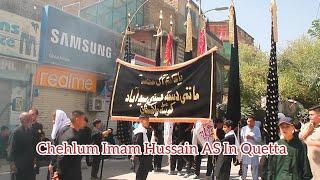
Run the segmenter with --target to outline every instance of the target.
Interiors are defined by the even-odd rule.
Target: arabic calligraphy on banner
[[[134,65],[118,60],[118,66],[113,93],[111,112],[111,119],[116,120],[136,121],[141,114],[150,115],[150,122],[162,122],[166,121],[183,122],[194,122],[200,120],[210,120],[212,111],[213,81],[213,52],[203,56],[184,63],[169,67],[145,67]]]
[[[193,132],[196,139],[197,137],[198,142],[202,145],[204,145],[205,142],[209,142],[211,145],[214,141],[213,135],[214,131],[214,128],[213,121],[210,121],[206,123],[202,123],[200,122],[196,123],[196,126],[194,131]]]

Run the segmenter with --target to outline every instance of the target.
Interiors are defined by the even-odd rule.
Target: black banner
[[[157,122],[171,121],[178,122],[193,122],[201,120],[205,121],[211,119],[212,113],[212,98],[214,94],[213,83],[213,53],[217,49],[213,48],[205,54],[199,57],[183,63],[172,66],[162,67],[146,67],[134,65],[125,62],[121,60],[117,60],[118,65],[111,105],[111,120],[137,121],[140,114],[146,114],[150,116],[150,122]]]

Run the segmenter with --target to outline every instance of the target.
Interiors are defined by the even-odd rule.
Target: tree
[[[316,104],[320,103],[320,73],[319,69],[320,65],[320,39],[313,40],[313,39],[306,37],[302,37],[290,43],[284,50],[279,57],[279,88],[281,97],[289,99],[293,99],[298,101],[302,103],[305,107],[309,107]]]
[[[319,39],[320,37],[320,19],[315,19],[317,20],[313,20],[311,28],[308,30],[308,34],[313,37]]]
[[[239,47],[240,74],[240,81],[241,95],[241,105],[242,109],[247,110],[250,112],[258,110],[261,106],[261,96],[265,96],[266,92],[267,82],[268,58],[266,54],[252,46],[241,44]],[[248,114],[243,111],[242,114]]]
[[[306,37],[302,37],[288,44],[288,45],[282,52],[278,52],[278,65],[279,87],[280,100],[285,100],[292,99],[302,103],[305,108],[318,104],[319,104],[320,100],[320,39],[314,39]],[[254,47],[242,44],[239,47],[240,74],[241,102],[242,108],[248,110],[252,109],[255,112],[261,109],[261,97],[266,96],[268,64],[269,55],[259,50]],[[244,111],[243,114],[247,114]]]

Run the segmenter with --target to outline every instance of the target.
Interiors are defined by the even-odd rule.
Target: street
[[[106,180],[106,179],[111,180],[134,180],[135,178],[135,174],[129,169],[129,165],[130,165],[129,161],[125,159],[107,159],[109,160],[105,160],[103,172],[103,179]],[[164,179],[167,180],[178,180],[189,179],[174,175],[167,175],[168,171],[168,165],[166,160],[163,160],[163,172],[159,172],[155,173],[153,172],[149,173],[147,180],[162,180]],[[82,174],[83,180],[90,180],[90,177],[91,167],[87,167],[84,161],[82,163]],[[37,180],[46,180],[47,171],[47,167],[43,167],[40,169],[40,173],[37,177]],[[238,173],[239,167],[240,166],[232,166],[231,173],[231,178],[229,179],[239,179]],[[201,173],[200,178],[202,179],[206,179],[205,173],[206,171],[206,159],[203,159],[202,162]],[[7,172],[1,171],[0,176],[0,180],[10,180],[10,176],[9,172]],[[0,170],[4,170],[5,166],[3,166]],[[250,172],[248,172],[249,176]],[[249,179],[251,179],[250,176]]]

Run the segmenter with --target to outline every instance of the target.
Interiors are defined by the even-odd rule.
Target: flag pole
[[[163,35],[162,30],[162,25],[163,15],[162,10],[160,10],[159,21],[160,19],[159,25],[160,23],[159,28],[161,28],[160,31],[161,29],[160,42],[160,66],[161,66],[162,52],[163,52],[162,47],[163,43],[162,45],[162,39]]]
[[[191,59],[192,59],[192,48],[193,50],[192,43],[192,21],[191,12],[190,8],[191,8],[190,0],[188,0],[187,3],[186,7],[188,11],[186,23],[186,31],[185,48],[185,55],[184,60],[185,62]]]
[[[174,44],[173,33],[173,17],[174,16],[170,15],[170,31],[172,36],[172,40]],[[171,53],[171,65],[174,65],[174,55],[173,50],[173,46],[172,44]]]
[[[264,128],[266,129],[268,135],[267,138],[267,144],[270,142],[274,142],[278,140],[279,138],[277,131],[278,113],[279,94],[278,83],[277,63],[276,48],[276,42],[278,41],[277,28],[277,9],[276,2],[275,0],[271,0],[271,9],[270,7],[271,15],[271,46],[269,64],[269,69],[267,78],[267,95],[266,102],[267,100],[266,107],[266,116],[264,124]]]
[[[128,29],[132,20],[135,15],[141,8],[145,3],[149,1],[150,0],[146,0],[136,11],[132,17],[131,17],[129,12],[128,14],[128,23],[126,27],[125,32],[123,39],[121,48],[122,48],[124,41],[127,36],[132,34],[132,32]],[[111,95],[108,109],[108,113],[106,127],[106,131],[108,128],[109,123],[111,116],[111,108],[113,99],[113,95],[112,95]],[[100,175],[99,179],[102,180],[103,171],[104,161],[104,156],[103,156],[100,151],[100,161],[102,161],[100,171]],[[116,63],[116,67],[115,72],[113,79],[114,80],[113,85],[114,88],[116,81],[115,83],[115,78],[117,75],[118,71],[120,67],[120,64]],[[131,51],[130,54],[128,58],[131,58]],[[121,50],[120,53],[119,57],[121,57]],[[127,47],[130,48],[132,47]],[[111,93],[113,94],[113,92]]]
[[[238,43],[237,31],[236,14],[234,6],[232,3],[231,3],[229,10],[229,39],[231,47],[230,67],[229,78],[229,83],[228,81],[229,87],[228,96],[227,111],[226,118],[232,120],[233,122],[234,127],[237,125],[241,118],[241,109],[240,90],[239,69],[239,64]]]
[[[138,8],[133,14],[131,18],[130,18],[128,23],[125,29],[125,31],[122,41],[120,50],[119,57],[121,59],[123,51],[124,41],[129,32],[127,30],[131,23],[133,19],[142,7],[148,2],[149,2],[149,0],[145,0]]]
[[[108,127],[109,121],[111,117],[111,107],[113,99],[113,91],[112,94],[110,98],[108,110],[108,114],[107,118],[106,129],[107,131]],[[99,179],[102,180],[103,171],[104,161],[104,157],[101,153],[100,151],[100,161],[102,161],[101,166],[100,172],[100,176]],[[115,79],[115,78],[117,75],[118,69],[120,68],[120,64],[118,63],[116,63],[116,69],[113,80],[114,80],[113,85],[114,88],[116,82]]]
[[[162,38],[163,34],[162,27],[162,21],[163,17],[162,10],[160,10],[159,19],[159,25],[157,30],[157,34],[152,36],[156,37],[156,47],[155,58],[156,66],[161,66],[162,52]]]

